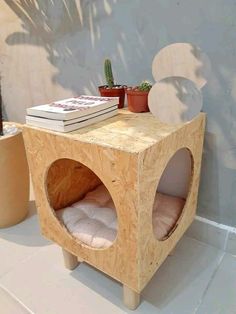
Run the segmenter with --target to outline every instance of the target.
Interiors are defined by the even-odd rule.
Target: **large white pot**
[[[0,228],[7,227],[18,223],[24,219],[28,213],[29,195],[29,171],[26,156],[22,133],[20,130],[17,134],[0,137]]]

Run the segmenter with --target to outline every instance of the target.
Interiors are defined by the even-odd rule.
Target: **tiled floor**
[[[60,248],[46,240],[40,234],[37,218],[34,208],[34,204],[32,201],[30,214],[27,220],[17,226],[0,230],[0,314],[20,314],[24,313],[47,314],[109,314],[134,313],[126,309],[122,303],[122,288],[120,284],[100,272],[85,264],[80,265],[77,269],[71,272],[64,268]],[[170,256],[158,271],[143,292],[141,304],[135,313],[154,314],[162,313],[169,314],[236,314],[236,257],[225,253],[213,247],[185,236],[178,245],[174,255]]]

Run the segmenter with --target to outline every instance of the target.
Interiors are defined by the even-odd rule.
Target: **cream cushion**
[[[56,213],[59,219],[65,226],[71,234],[85,244],[94,248],[106,248],[113,244],[116,237],[118,228],[117,217],[115,206],[108,191],[104,185],[99,185],[96,189],[86,194],[84,198],[70,206],[57,211]],[[154,201],[153,218],[153,228],[156,238],[160,240],[166,236],[172,229],[180,215],[185,202],[183,199],[159,193],[157,193]]]

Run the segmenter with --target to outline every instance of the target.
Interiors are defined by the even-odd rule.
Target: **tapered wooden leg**
[[[124,303],[129,309],[134,310],[137,308],[140,303],[140,294],[136,292],[124,285],[123,286],[123,301]]]
[[[76,268],[79,264],[79,262],[77,256],[74,255],[64,249],[62,249],[64,261],[64,264],[67,269],[72,270]]]

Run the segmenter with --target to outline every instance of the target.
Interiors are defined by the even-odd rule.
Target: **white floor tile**
[[[29,313],[15,300],[18,300],[35,314],[57,314],[72,313],[101,314],[112,313],[116,314],[127,313],[133,313],[125,308],[122,302],[122,286],[118,283],[102,273],[85,264],[81,264],[73,273],[65,269],[63,263],[61,249],[43,238],[40,234],[38,223],[38,218],[35,211],[34,203],[31,203],[31,209],[29,217],[22,223],[7,229],[0,229],[0,284],[8,290],[14,297],[8,295],[0,290],[0,306],[4,305],[4,312],[0,309],[1,314],[15,314]],[[174,254],[167,259],[144,290],[142,294],[142,303],[134,313],[140,314],[156,314],[160,313],[173,314],[185,314],[195,313],[196,309],[204,311],[212,305],[212,290],[217,296],[218,300],[221,300],[220,292],[213,285],[216,279],[216,286],[221,278],[220,273],[224,274],[224,265],[234,272],[234,268],[229,266],[230,262],[224,259],[221,267],[211,285],[202,304],[200,305],[204,294],[212,278],[223,255],[221,251],[190,238],[184,237],[177,246]],[[223,309],[234,306],[230,296],[223,305]],[[229,281],[228,289],[235,289],[233,281]],[[198,312],[198,314],[210,314],[219,312]],[[223,284],[227,287],[228,281]],[[227,314],[232,312],[223,312]]]
[[[197,240],[208,244],[214,246],[219,249],[224,250],[225,248],[225,244],[227,236],[228,231],[224,229],[219,228],[219,226],[205,222],[204,221],[195,219],[191,225],[188,229],[186,233],[187,236],[197,239]]]
[[[41,236],[39,228],[38,219],[36,213],[35,206],[34,202],[30,202],[30,209],[28,217],[22,222],[17,225],[13,226],[9,228],[0,229],[0,277],[4,274],[11,270],[14,266],[19,264],[22,261],[26,259],[33,254],[34,254],[42,247],[49,244],[49,242]]]
[[[115,304],[116,300],[120,302],[121,292],[117,283],[91,268],[86,265],[81,265],[75,271],[71,272],[64,268],[61,251],[58,247],[53,245],[49,247],[41,249],[40,252],[21,264],[13,271],[1,278],[1,283],[22,301],[29,308],[36,314],[42,314],[89,313],[124,313]]]
[[[226,249],[226,252],[232,254],[232,255],[236,255],[236,228],[234,228],[234,231],[229,233]]]
[[[122,289],[121,285],[108,277],[85,264],[80,265],[77,269],[72,272],[65,269],[63,265],[61,250],[56,246],[52,245],[42,249],[25,261],[16,266],[12,271],[1,278],[0,282],[36,314],[45,314],[84,313],[88,314],[123,313],[132,313],[123,306],[122,299]],[[190,314],[196,308],[204,290],[216,267],[221,254],[217,249],[203,244],[195,240],[188,238],[184,238],[178,246],[173,256],[170,256],[153,278],[149,285],[144,289],[142,303],[135,313],[151,314],[158,313]]]
[[[194,313],[196,309],[212,275],[216,269],[223,253],[215,248],[204,244],[188,237],[184,237],[177,246],[174,255],[170,256],[163,264],[143,292],[144,299],[160,310],[160,313],[172,314],[187,314]]]
[[[13,298],[10,294],[0,287],[0,313],[3,314],[27,314],[32,313],[29,311],[22,305]]]
[[[207,290],[202,303],[198,310],[197,314],[236,314],[236,256],[231,256],[233,255],[226,254],[223,259],[218,269]]]

